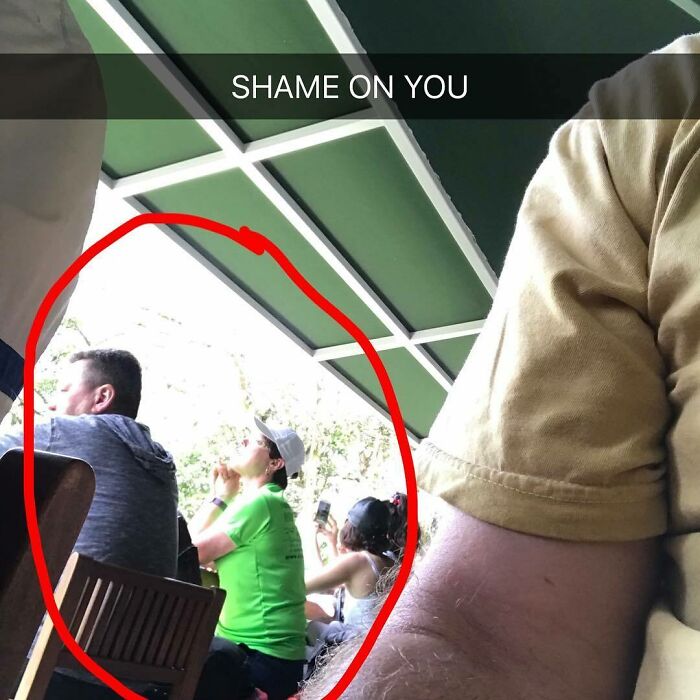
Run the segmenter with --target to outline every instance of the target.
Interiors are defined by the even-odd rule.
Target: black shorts
[[[269,700],[285,700],[296,693],[303,674],[304,660],[288,660],[274,657],[216,636],[211,644],[194,700],[252,700],[255,696],[255,687],[263,690],[268,696]]]

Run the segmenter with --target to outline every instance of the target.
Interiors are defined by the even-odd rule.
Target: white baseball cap
[[[298,474],[305,459],[305,451],[303,443],[296,432],[289,427],[274,428],[268,427],[259,417],[254,417],[255,423],[261,433],[276,445],[285,465],[285,469],[288,477],[293,477]]]

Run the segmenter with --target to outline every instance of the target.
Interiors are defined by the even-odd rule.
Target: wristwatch
[[[224,510],[227,508],[228,504],[223,500],[218,497],[214,496],[209,502]]]

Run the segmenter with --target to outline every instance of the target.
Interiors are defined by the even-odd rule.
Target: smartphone
[[[324,525],[327,523],[331,505],[328,501],[320,500],[318,506],[316,514],[314,518],[315,521]]]

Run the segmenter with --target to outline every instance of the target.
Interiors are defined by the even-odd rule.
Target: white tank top
[[[344,614],[344,623],[350,625],[364,629],[369,629],[376,616],[376,607],[378,596],[376,590],[372,592],[367,596],[358,598],[354,597],[346,587],[345,591]],[[366,557],[378,582],[381,573],[376,563],[370,554],[366,551],[362,552]]]

